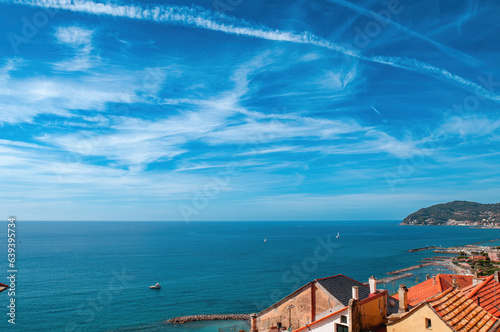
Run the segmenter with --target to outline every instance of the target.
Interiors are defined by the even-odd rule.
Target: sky
[[[497,1],[325,0],[207,0],[150,2],[146,1],[0,0],[0,207],[5,219],[14,215],[20,220],[152,220],[156,221],[375,220],[398,220],[423,207],[454,200],[467,200],[488,203],[499,202],[500,126],[500,36],[499,29],[500,5]]]

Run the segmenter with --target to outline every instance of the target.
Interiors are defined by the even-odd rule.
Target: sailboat
[[[338,231],[336,238],[338,239],[340,236],[339,232]]]
[[[267,243],[267,238],[265,238],[264,241],[264,243]]]

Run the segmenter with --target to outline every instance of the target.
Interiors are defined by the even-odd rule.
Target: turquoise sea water
[[[0,330],[41,331],[217,331],[219,327],[230,326],[233,322],[219,322],[197,323],[174,326],[162,322],[172,317],[195,314],[249,313],[258,312],[312,279],[341,273],[361,281],[366,281],[372,274],[379,278],[386,277],[386,272],[417,264],[420,259],[433,255],[430,251],[408,253],[408,249],[430,245],[450,246],[500,238],[500,230],[459,227],[398,226],[398,221],[292,222],[206,222],[202,223],[144,222],[30,222],[16,221],[17,247],[16,304],[16,326],[7,323],[7,308],[9,297],[6,291],[0,294],[0,304],[4,312],[0,317]],[[2,227],[5,231],[0,250],[1,282],[7,283],[7,222]],[[410,286],[415,284],[417,275],[422,281],[426,273],[439,273],[434,267],[415,271],[416,276],[395,283],[396,289],[402,281]],[[157,282],[163,286],[158,292],[147,288]],[[393,284],[385,286],[392,291]]]

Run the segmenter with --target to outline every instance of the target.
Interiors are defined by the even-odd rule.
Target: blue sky
[[[1,193],[0,210],[24,220],[302,220],[401,219],[420,207],[453,200],[468,200],[490,203],[499,200],[500,71],[498,67],[500,4],[494,1],[352,1],[343,0],[311,1],[225,0],[149,2],[114,1],[0,0],[0,154]]]

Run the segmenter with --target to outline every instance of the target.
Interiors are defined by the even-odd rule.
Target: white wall
[[[312,326],[310,326],[310,331],[313,332],[332,332],[336,331],[336,324],[341,324],[341,319],[341,315],[343,315],[347,317],[347,322],[349,321],[348,311],[347,309],[343,311],[325,319],[320,322],[315,324]],[[343,325],[348,326],[348,324],[346,323],[347,324],[342,324]]]

